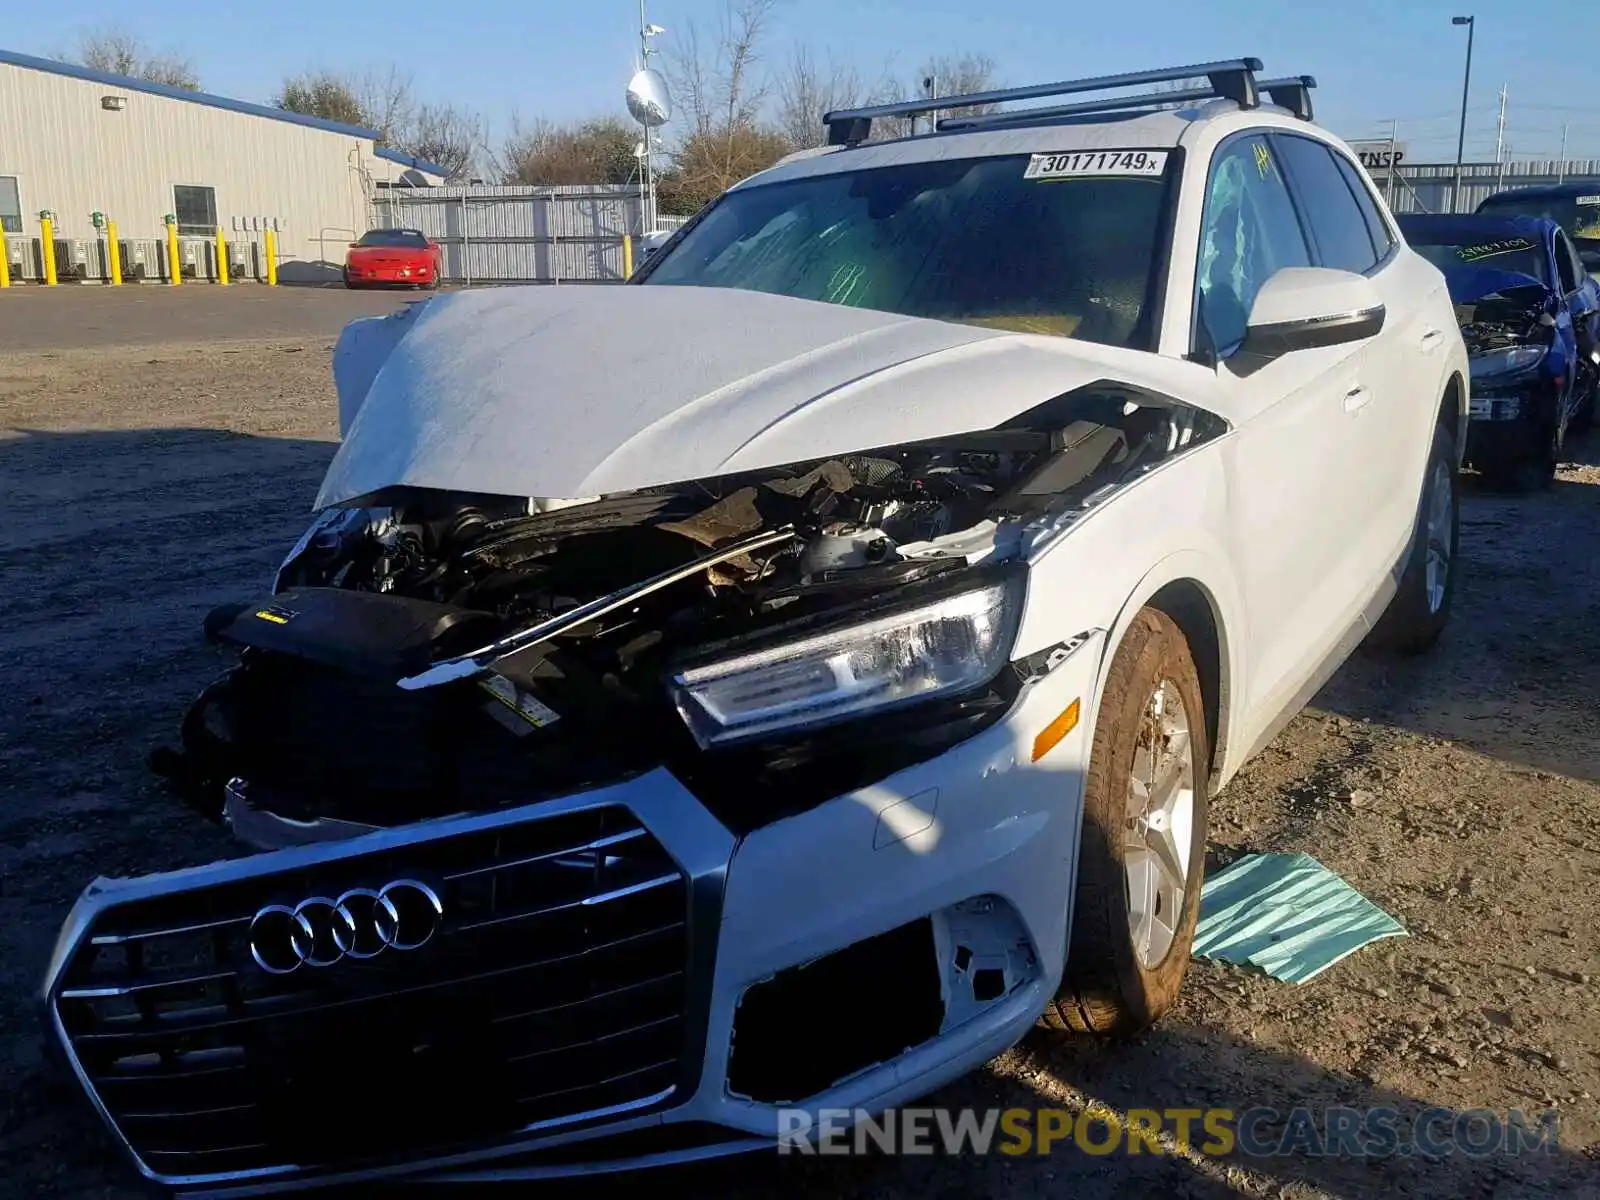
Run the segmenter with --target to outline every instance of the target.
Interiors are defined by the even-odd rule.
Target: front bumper
[[[1101,638],[1093,636],[1047,675],[1028,683],[1001,722],[935,758],[738,839],[665,770],[563,800],[304,845],[164,875],[97,882],[84,893],[63,929],[43,990],[51,1036],[110,1128],[145,1176],[187,1194],[244,1195],[336,1182],[400,1177],[439,1180],[543,1178],[684,1162],[775,1145],[783,1108],[879,1110],[916,1098],[977,1067],[1015,1042],[1033,1024],[1061,977],[1075,873],[1082,784]],[[507,1131],[375,1156],[288,1157],[239,1170],[175,1170],[154,1163],[92,1065],[96,1027],[83,1024],[84,962],[154,904],[168,923],[216,915],[232,889],[279,903],[383,876],[421,879],[441,888],[450,933],[453,897],[439,881],[438,849],[467,837],[516,834],[599,809],[625,810],[678,867],[686,906],[681,1031],[673,1068],[638,1096],[597,1109],[584,1107]],[[922,1041],[890,1056],[866,1060],[816,1093],[789,1097],[779,1082],[738,1090],[729,1079],[738,1010],[754,984],[891,931],[926,924],[940,1011]],[[824,1011],[800,1013],[793,1027],[798,1045],[826,1030],[902,1019],[865,985]],[[1030,761],[1034,737],[1076,700],[1086,719],[1039,762]],[[276,984],[236,961],[221,965],[244,973],[229,995]],[[396,989],[425,954],[389,955]],[[360,978],[338,963],[290,979]],[[345,1086],[356,1096],[369,1084],[387,1096],[380,1081],[352,1077]]]
[[[1478,466],[1517,461],[1537,455],[1545,447],[1556,409],[1555,383],[1544,378],[1503,384],[1498,381],[1473,384],[1469,404],[1466,460]]]

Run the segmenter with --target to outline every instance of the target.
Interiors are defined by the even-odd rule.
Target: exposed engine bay
[[[1458,323],[1469,355],[1474,356],[1493,351],[1525,346],[1546,346],[1553,340],[1554,324],[1548,313],[1549,293],[1542,285],[1532,283],[1524,287],[1510,287],[1456,306]]]
[[[324,510],[281,566],[272,597],[212,612],[207,634],[243,649],[239,663],[197,699],[183,722],[183,751],[162,751],[153,765],[214,820],[248,788],[248,803],[289,821],[335,820],[379,827],[568,794],[664,765],[733,827],[757,825],[930,756],[1002,715],[1019,685],[1003,659],[1010,642],[974,644],[1018,608],[1006,531],[1064,526],[1152,468],[1226,429],[1220,418],[1165,398],[1102,384],[1052,400],[997,429],[775,469],[589,499],[551,501],[405,489],[360,498],[358,506]],[[906,641],[903,655],[946,655],[950,684],[913,681],[899,700],[863,719],[837,678],[847,657],[883,671],[881,652],[820,651],[783,669],[787,647],[816,643],[841,626],[895,622],[907,606],[947,604],[992,579],[1002,600],[974,626],[936,625],[947,645]],[[689,682],[704,664],[749,659],[770,673],[695,701]],[[721,709],[741,703],[764,715],[728,734]],[[1001,658],[979,678],[960,671],[997,644]]]

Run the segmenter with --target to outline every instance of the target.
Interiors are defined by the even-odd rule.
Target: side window
[[[1295,135],[1277,135],[1274,140],[1283,155],[1296,198],[1305,214],[1312,238],[1318,250],[1320,266],[1364,273],[1375,265],[1378,257],[1366,221],[1329,148],[1321,142]]]
[[[1556,235],[1557,243],[1557,255],[1562,265],[1562,278],[1564,291],[1570,293],[1580,287],[1588,273],[1575,247],[1565,231],[1558,230]]]
[[[1343,155],[1333,150],[1332,156],[1350,188],[1366,222],[1379,261],[1386,257],[1393,246],[1393,239],[1370,188],[1353,163]]]
[[[1306,240],[1277,160],[1265,135],[1239,137],[1223,146],[1211,163],[1200,243],[1197,282],[1197,319],[1218,354],[1225,357],[1243,341],[1251,307],[1260,289],[1271,276],[1283,268],[1311,266]]]
[[[1558,230],[1555,235],[1555,254],[1557,270],[1562,294],[1569,295],[1579,287],[1579,276],[1574,270],[1572,259],[1568,252],[1566,237]]]

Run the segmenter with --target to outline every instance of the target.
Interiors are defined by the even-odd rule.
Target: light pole
[[[1451,23],[1456,26],[1466,26],[1468,30],[1468,37],[1457,153],[1452,194],[1452,212],[1460,212],[1460,197],[1465,129],[1470,79],[1473,39],[1475,30],[1475,16],[1454,16]]]

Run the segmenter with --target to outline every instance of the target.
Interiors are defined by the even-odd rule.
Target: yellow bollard
[[[278,281],[277,272],[276,231],[268,227],[264,232],[264,249],[266,281],[269,286],[276,286]]]
[[[0,225],[0,290],[11,287],[9,246],[6,240],[4,228]]]
[[[44,273],[44,283],[48,286],[56,286],[58,282],[53,232],[53,219],[47,210],[40,213],[41,239],[41,254]]]
[[[226,241],[222,227],[218,225],[215,240],[217,260],[217,282],[223,286],[228,286],[229,278]]]
[[[623,280],[630,278],[633,272],[633,250],[631,234],[624,234],[622,242],[623,256]]]
[[[121,285],[123,281],[121,268],[120,249],[115,222],[108,221],[106,225],[108,265],[111,286]]]
[[[181,285],[181,265],[179,261],[179,250],[176,221],[170,214],[166,219],[169,280],[169,284],[175,286]]]

